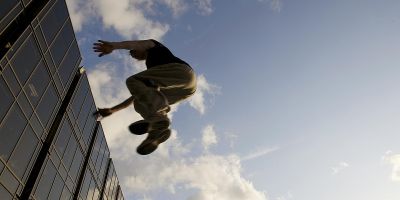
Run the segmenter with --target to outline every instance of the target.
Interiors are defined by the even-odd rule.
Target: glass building
[[[36,200],[43,199],[124,199],[119,184],[101,124],[95,120],[92,114],[96,108],[85,71],[80,68],[81,57],[66,5],[65,0],[0,0],[0,196],[0,200],[19,199],[25,200],[32,199]]]

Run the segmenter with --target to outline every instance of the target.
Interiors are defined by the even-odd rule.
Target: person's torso
[[[146,61],[146,65],[148,69],[149,68],[165,64],[174,63],[179,63],[187,65],[190,67],[189,64],[177,57],[173,55],[171,51],[166,47],[162,44],[155,40],[152,41],[155,43],[155,46],[149,49]]]

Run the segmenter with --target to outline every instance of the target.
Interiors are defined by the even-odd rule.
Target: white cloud
[[[249,154],[242,157],[241,160],[244,161],[255,159],[266,155],[276,151],[279,150],[279,147],[274,147],[270,148],[265,148],[256,150],[253,152],[252,152]]]
[[[195,0],[195,3],[197,7],[199,10],[200,14],[205,15],[210,15],[213,11],[212,0]]]
[[[82,0],[66,0],[74,28],[78,33],[88,23],[92,23],[100,18],[103,27],[112,29],[125,39],[140,39],[149,38],[160,39],[168,32],[170,28],[169,24],[155,20],[155,16],[159,16],[159,12],[154,10],[159,4],[164,5],[171,10],[172,15],[177,18],[187,12],[191,6],[185,0],[163,0],[159,1],[153,0],[118,0],[118,4],[113,0],[90,0],[86,1]],[[211,0],[195,0],[194,5],[200,14],[204,15],[208,15],[212,13],[213,9]]]
[[[331,166],[332,174],[335,175],[339,173],[350,166],[348,163],[341,161],[343,162],[338,163],[336,166],[332,167]]]
[[[400,154],[394,154],[390,151],[388,151],[384,157],[384,160],[388,163],[392,165],[392,170],[391,175],[390,177],[392,181],[396,181],[396,182],[400,181]]]
[[[217,137],[215,132],[214,129],[213,125],[208,125],[203,129],[202,140],[203,148],[207,151],[210,146],[214,144],[217,144]]]
[[[162,0],[162,2],[168,6],[171,9],[174,16],[174,17],[178,17],[184,13],[188,8],[188,6],[184,0]]]
[[[283,0],[257,0],[260,2],[265,2],[269,3],[270,7],[273,11],[280,12],[283,6]]]
[[[187,199],[194,200],[207,200],[211,199],[226,200],[240,200],[244,199],[255,200],[266,200],[265,193],[256,190],[252,184],[241,176],[241,168],[239,158],[234,155],[229,156],[207,155],[187,159],[183,158],[177,161],[171,161],[167,163],[162,163],[145,169],[138,173],[124,180],[124,184],[132,191],[142,192],[151,190],[168,188],[170,193],[176,193],[176,185],[181,185],[186,189],[195,189],[195,193],[190,195]]]
[[[215,85],[208,82],[204,75],[200,74],[197,78],[197,88],[196,92],[189,100],[189,104],[199,112],[202,114],[204,114],[206,110],[205,100],[205,96],[209,94],[213,95],[219,93],[220,89],[219,87]]]
[[[78,32],[82,30],[82,25],[87,22],[85,21],[87,20],[89,15],[90,15],[89,9],[87,9],[87,6],[80,0],[67,0],[66,2],[70,15],[74,30]],[[86,9],[84,8],[82,7],[86,7]]]

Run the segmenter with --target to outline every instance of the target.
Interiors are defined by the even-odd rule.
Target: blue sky
[[[194,97],[175,107],[172,114],[174,135],[153,154],[144,157],[136,155],[135,148],[145,137],[130,135],[126,127],[140,118],[131,107],[102,121],[124,194],[127,199],[186,199],[190,200],[229,199],[307,200],[311,199],[372,200],[398,200],[400,196],[400,135],[400,94],[398,90],[400,70],[400,2],[393,0],[376,1],[372,0],[329,1],[251,0],[214,1],[210,0],[151,0],[147,1],[139,0],[67,0],[72,20],[92,89],[97,105],[101,107],[112,106],[130,96],[124,84],[127,77],[144,69],[144,64],[132,60],[125,51],[117,51],[110,55],[100,58],[91,51],[92,43],[100,39],[112,41],[155,38],[161,41],[179,57],[190,63],[199,76],[199,89]]]

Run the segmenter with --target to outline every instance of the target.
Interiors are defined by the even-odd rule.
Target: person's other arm
[[[108,116],[127,107],[131,105],[132,104],[134,100],[132,96],[130,97],[121,103],[111,108],[101,108],[93,114],[96,116],[99,118],[99,117],[103,117],[103,118]]]
[[[155,46],[155,43],[151,40],[137,40],[131,41],[111,42],[102,40],[98,40],[98,42],[93,44],[94,46],[93,45],[94,52],[95,52],[99,53],[99,57],[110,53],[114,50],[118,49],[135,50],[146,50],[151,48]]]

